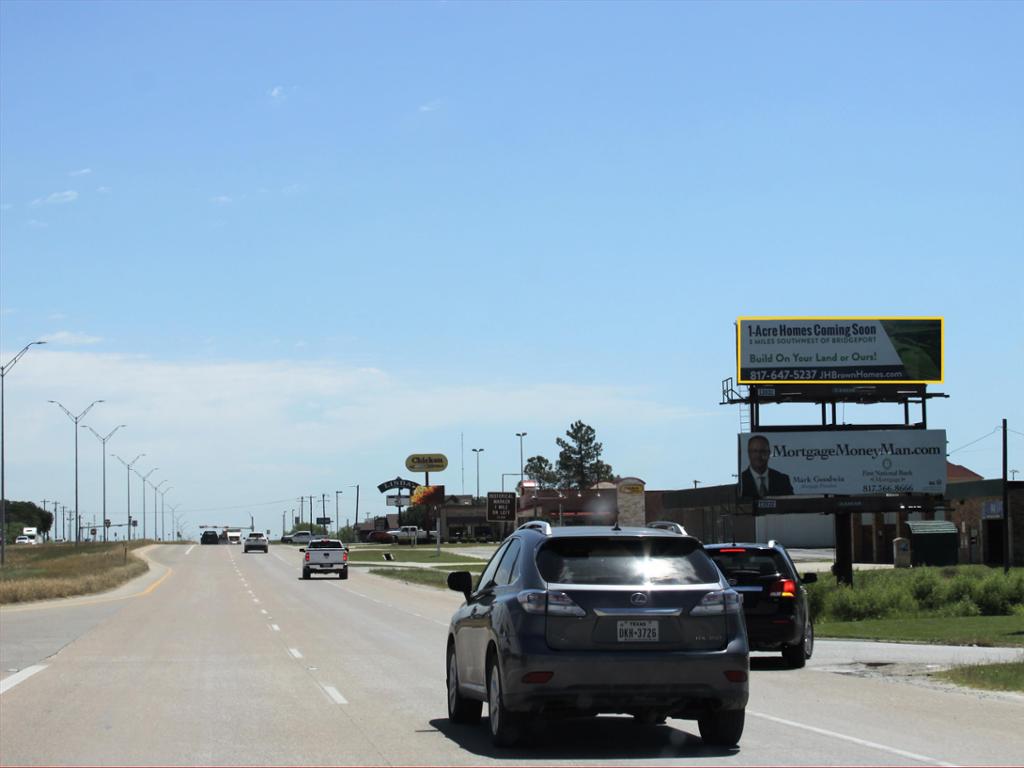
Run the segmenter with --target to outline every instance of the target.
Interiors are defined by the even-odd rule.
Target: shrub
[[[1008,578],[1001,574],[994,574],[978,584],[973,598],[982,615],[1010,615],[1011,607],[1014,602],[1014,586]]]
[[[818,583],[807,585],[809,614],[812,622],[818,621],[820,617],[824,615],[825,611],[828,593],[828,589],[822,584]]]
[[[910,593],[921,609],[932,610],[938,607],[941,602],[941,588],[939,579],[931,570],[923,570],[914,574],[910,587]]]
[[[949,580],[942,591],[940,604],[951,604],[973,599],[974,590],[973,586],[974,580],[965,574],[961,574]]]
[[[945,617],[964,617],[977,616],[981,613],[978,607],[970,598],[965,598],[954,603],[948,604],[944,606],[938,611],[938,615]]]

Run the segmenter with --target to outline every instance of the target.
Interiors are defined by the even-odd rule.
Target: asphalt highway
[[[0,763],[7,765],[380,765],[573,764],[898,765],[1024,765],[1024,696],[983,694],[931,683],[920,672],[945,665],[1022,657],[1022,650],[955,648],[819,640],[814,657],[805,670],[786,670],[773,656],[754,657],[746,730],[738,750],[704,747],[693,721],[672,720],[661,726],[640,726],[626,716],[557,722],[535,732],[524,746],[511,749],[492,748],[486,727],[451,726],[446,717],[444,678],[445,629],[461,595],[372,576],[354,567],[347,582],[331,578],[300,579],[299,553],[292,547],[271,545],[270,554],[244,554],[238,546],[156,546],[146,553],[154,565],[149,575],[106,595],[0,609]]]

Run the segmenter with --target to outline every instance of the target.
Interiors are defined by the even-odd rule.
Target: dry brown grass
[[[50,544],[21,548],[7,547],[7,564],[0,571],[0,604],[7,604],[96,593],[111,589],[147,571],[150,566],[130,552],[142,542],[126,550],[123,543],[85,544],[76,547],[71,544]]]

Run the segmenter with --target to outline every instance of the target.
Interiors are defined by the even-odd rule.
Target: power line
[[[960,447],[948,452],[946,456],[950,455],[981,441],[1001,431],[1001,427],[997,426],[990,432]]]

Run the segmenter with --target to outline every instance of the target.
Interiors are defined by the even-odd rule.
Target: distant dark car
[[[743,608],[751,651],[780,651],[787,665],[792,668],[802,668],[813,653],[814,633],[806,589],[802,584],[816,582],[817,574],[808,573],[801,579],[792,560],[784,547],[772,540],[765,544],[706,544],[705,549],[734,589],[743,595]]]
[[[201,545],[214,544],[219,544],[219,536],[216,531],[208,530],[202,533],[200,541]]]
[[[512,745],[529,729],[529,720],[626,712],[642,723],[661,723],[668,717],[696,719],[702,739],[709,744],[733,747],[742,736],[747,702],[749,659],[739,596],[727,583],[696,538],[664,530],[591,526],[553,527],[538,521],[521,526],[497,550],[474,585],[469,571],[449,573],[448,586],[467,597],[450,621],[446,661],[449,720],[454,723],[477,723],[486,700],[492,741],[499,746]]]
[[[376,543],[389,544],[394,543],[395,537],[386,531],[371,531],[366,538],[366,542],[371,543]]]

